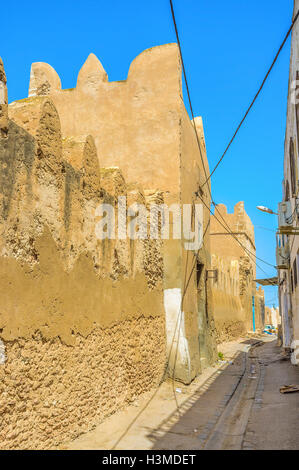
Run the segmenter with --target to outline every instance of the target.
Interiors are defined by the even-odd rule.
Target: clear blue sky
[[[4,3],[1,8],[1,34],[0,53],[4,62],[8,80],[10,101],[27,97],[31,62],[45,61],[53,66],[61,77],[63,89],[75,86],[78,72],[90,52],[94,52],[101,61],[111,81],[125,79],[131,62],[142,50],[157,45],[176,41],[168,0],[115,0],[110,2],[99,0],[54,0],[50,3],[31,0],[27,2],[18,0]],[[250,101],[253,97],[290,24],[293,7],[293,0],[173,0],[174,4],[195,115],[202,115],[204,123],[209,162],[211,169],[219,158]],[[246,209],[256,227],[257,255],[275,265],[275,239],[276,217],[256,211],[256,205],[262,204],[276,209],[281,197],[281,184],[283,176],[283,157],[286,114],[290,44],[289,40],[263,92],[236,140],[212,180],[213,197],[216,202],[226,204],[231,212],[235,203],[244,199]],[[266,299],[268,303],[277,302],[276,288],[266,288]],[[276,275],[275,269],[262,265],[268,275]],[[265,277],[264,273],[258,269],[258,276]]]

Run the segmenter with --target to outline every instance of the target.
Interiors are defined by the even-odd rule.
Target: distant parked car
[[[267,334],[275,334],[277,333],[277,329],[272,325],[265,325],[263,332]]]

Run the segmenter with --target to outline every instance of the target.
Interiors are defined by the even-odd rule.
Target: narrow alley
[[[280,394],[280,387],[289,384],[299,384],[299,369],[291,364],[289,359],[277,344],[277,338],[261,336],[250,339],[244,339],[220,345],[225,359],[218,362],[217,367],[210,367],[189,386],[184,386],[176,382],[174,387],[170,380],[164,383],[151,401],[152,393],[147,393],[126,409],[115,414],[90,432],[82,435],[70,443],[61,446],[62,449],[119,449],[194,450],[256,450],[279,449],[290,450],[299,449],[298,434],[299,410],[299,393]],[[174,397],[174,390],[179,404],[179,417]]]
[[[85,468],[89,457],[97,465],[121,465],[130,468],[147,465],[198,465],[206,451],[242,450],[241,455],[260,456],[253,450],[299,450],[299,0],[235,2],[164,0],[116,2],[53,0],[51,4],[4,1],[0,57],[0,453],[41,456],[46,452],[58,459],[81,456]]]

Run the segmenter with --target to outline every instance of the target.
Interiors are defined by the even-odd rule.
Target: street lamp
[[[279,214],[270,209],[264,206],[257,206],[257,210],[258,209],[263,212],[264,212],[271,214],[277,215]]]

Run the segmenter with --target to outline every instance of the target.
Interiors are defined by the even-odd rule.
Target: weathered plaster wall
[[[214,337],[215,331],[211,293],[211,281],[208,277],[208,271],[211,267],[210,226],[210,213],[209,209],[211,197],[207,184],[201,188],[209,173],[209,168],[206,150],[205,139],[202,118],[196,117],[194,123],[190,120],[184,107],[182,120],[181,143],[181,199],[183,204],[189,203],[193,206],[202,205],[202,222],[201,233],[203,237],[203,242],[200,250],[183,251],[183,269],[187,266],[187,275],[186,284],[189,280],[188,289],[184,298],[184,312],[189,321],[187,325],[189,332],[190,343],[193,353],[199,354],[201,371],[216,359],[216,351]],[[199,153],[198,144],[194,128],[195,123],[201,151]],[[190,279],[188,273],[193,273]],[[196,224],[193,223],[193,230]],[[194,315],[195,311],[199,314]],[[198,360],[193,362],[197,364]]]
[[[207,271],[211,265],[209,228],[210,220],[210,211],[202,204],[202,198],[208,208],[210,204],[210,196],[206,185],[198,197],[199,188],[205,182],[205,174],[209,174],[203,127],[201,118],[196,118],[195,123],[200,143],[201,155],[198,148],[194,125],[190,120],[182,102],[181,136],[180,157],[181,166],[180,175],[180,186],[181,190],[180,199],[180,204],[190,204],[194,211],[195,205],[202,205],[201,224],[201,233],[204,237],[203,244],[197,249],[186,251],[185,244],[190,237],[188,232],[182,240],[166,242],[164,246],[165,272],[166,279],[164,283],[165,288],[164,297],[168,343],[170,345],[173,341],[173,353],[170,358],[170,372],[172,376],[175,363],[175,377],[183,382],[188,383],[206,367],[216,360],[216,350],[214,338],[214,323],[211,303],[210,282],[207,278]],[[196,229],[193,218],[192,230]],[[176,326],[179,333],[174,335]],[[170,202],[176,202],[175,197]],[[170,194],[166,199],[170,201]]]
[[[234,206],[234,213],[228,213],[226,206],[222,204],[218,205],[217,218],[226,223],[235,236],[235,238],[227,233],[222,226],[215,218],[211,218],[211,248],[213,269],[218,269],[218,279],[213,282],[212,293],[217,337],[219,342],[236,337],[253,330],[253,296],[255,305],[255,323],[257,329],[261,329],[263,325],[263,316],[264,294],[262,289],[256,291],[255,281],[254,283],[256,269],[255,260],[254,226],[244,208],[244,203],[240,202]],[[248,250],[253,254],[250,258],[237,240]]]
[[[259,287],[255,293],[255,323],[256,329],[261,332],[264,328],[265,322],[265,300],[264,291],[260,285]]]
[[[256,247],[255,248],[254,227],[248,215],[245,210],[243,201],[241,201],[235,205],[233,213],[228,213],[226,206],[222,204],[217,205],[217,209],[221,216],[216,213],[218,219],[219,219],[223,222],[222,216],[232,232],[245,248],[251,252],[255,253]],[[221,224],[213,217],[211,220],[211,233],[213,233],[213,237],[211,241],[213,245],[213,253],[221,255],[225,254],[227,257],[239,259],[245,256],[248,256],[240,244],[230,235],[225,230]],[[253,276],[255,276],[256,265],[254,260],[249,258],[249,262],[252,268]]]
[[[31,102],[33,107],[38,100],[50,96],[58,110],[64,136],[86,134],[93,134],[102,165],[111,167],[115,165],[120,167],[127,181],[142,185],[148,191],[161,191],[165,204],[201,203],[197,195],[199,185],[205,181],[204,165],[208,174],[208,168],[202,122],[200,118],[195,122],[200,135],[203,157],[201,161],[193,125],[190,121],[182,99],[181,68],[178,46],[174,43],[149,49],[141,53],[131,64],[127,80],[120,82],[109,82],[107,75],[98,59],[91,53],[79,73],[76,88],[62,91],[59,76],[49,64],[37,63],[32,65],[29,92],[29,99],[14,103],[9,107],[10,117],[16,122],[25,125],[22,110],[24,103]],[[170,362],[170,373],[172,374],[175,361],[175,375],[179,380],[190,382],[215,356],[212,334],[213,320],[207,315],[210,282],[205,283],[206,271],[210,265],[209,240],[209,230],[207,230],[204,247],[199,251],[199,262],[204,264],[199,288],[196,279],[196,269],[191,277],[188,295],[184,295],[186,272],[192,271],[193,254],[188,256],[181,240],[165,240],[163,248],[164,278],[164,304],[166,320],[168,350],[174,344]],[[178,353],[174,337],[175,327],[182,308],[182,317]],[[204,229],[208,226],[210,213],[204,208],[202,220]],[[209,206],[209,195],[206,186],[202,195]]]
[[[0,449],[48,449],[91,429],[107,416],[129,403],[141,393],[157,385],[163,373],[165,346],[165,333],[160,316],[143,317],[136,319],[125,319],[108,328],[103,328],[95,324],[91,333],[85,337],[75,332],[73,346],[68,346],[57,337],[47,340],[38,332],[33,333],[30,339],[19,338],[13,341],[6,342],[6,364],[0,366],[0,406],[1,412]]]
[[[244,312],[240,296],[239,261],[214,254],[212,256],[212,268],[218,272],[218,277],[212,281],[212,291],[214,315],[218,343],[224,342],[243,335],[246,331],[244,319]]]
[[[155,386],[163,377],[166,359],[165,323],[163,303],[163,261],[161,241],[98,240],[95,235],[98,218],[96,210],[99,202],[108,202],[115,205],[119,195],[127,195],[129,204],[134,200],[161,199],[161,193],[153,191],[149,194],[129,187],[118,168],[101,168],[92,136],[62,137],[59,116],[53,102],[47,97],[38,97],[19,104],[17,121],[7,120],[7,108],[2,108],[0,147],[0,192],[1,196],[0,217],[0,338],[2,342],[0,373],[0,447],[4,449],[17,448],[49,448],[90,428],[106,416],[126,404],[139,394]]]
[[[59,77],[52,67],[43,63],[32,64],[29,91],[29,101],[35,96],[51,96],[60,116],[63,136],[93,135],[102,166],[107,167],[115,166],[120,167],[127,182],[139,182],[145,189],[158,188],[178,195],[180,163],[179,159],[180,135],[180,120],[182,111],[181,66],[177,44],[168,44],[143,51],[131,64],[126,81],[110,82],[100,62],[94,54],[90,54],[78,75],[77,84],[74,89],[62,90]],[[17,121],[20,102],[10,105],[10,117]]]

